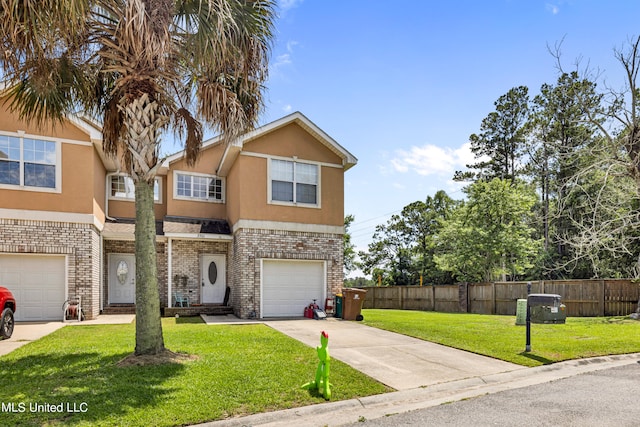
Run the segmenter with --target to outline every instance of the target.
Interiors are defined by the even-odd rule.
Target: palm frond
[[[186,137],[185,140],[185,159],[188,166],[193,166],[196,161],[203,142],[203,131],[202,124],[197,120],[193,116],[189,110],[185,108],[179,108],[174,115],[174,128],[179,136],[182,138]]]
[[[262,95],[262,82],[266,80],[268,72],[268,57],[270,53],[274,12],[274,3],[270,1],[239,1],[211,0],[207,1],[182,1],[178,10],[185,13],[183,30],[184,50],[183,63],[192,76],[191,80],[198,100],[198,112],[209,125],[220,131],[227,140],[232,139],[256,124],[259,114],[264,106]]]

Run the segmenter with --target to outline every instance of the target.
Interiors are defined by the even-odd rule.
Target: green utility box
[[[343,295],[341,294],[337,294],[335,300],[336,304],[335,308],[335,312],[334,316],[338,318],[342,318],[343,308]]]
[[[556,294],[530,294],[527,299],[527,303],[530,311],[530,319],[531,323],[548,324],[564,324],[566,320],[566,306],[561,303],[561,296]]]
[[[526,323],[526,315],[527,303],[527,299],[518,299],[517,301],[516,314],[516,325],[525,325]]]

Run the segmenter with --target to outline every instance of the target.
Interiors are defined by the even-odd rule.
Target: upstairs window
[[[270,172],[271,176],[271,201],[300,204],[318,205],[318,165],[314,164],[291,161],[272,159]]]
[[[135,200],[135,186],[133,181],[130,177],[122,175],[111,175],[111,181],[110,198],[114,199],[127,200],[131,201]],[[160,193],[160,178],[156,177],[154,183],[154,201],[159,203],[161,202]]]
[[[47,189],[58,189],[58,168],[59,152],[58,143],[52,141],[12,136],[0,135],[0,184]]]
[[[181,199],[193,199],[202,201],[217,202],[224,203],[224,181],[218,177],[206,175],[198,175],[176,172],[174,176],[175,177],[174,192],[175,197]]]

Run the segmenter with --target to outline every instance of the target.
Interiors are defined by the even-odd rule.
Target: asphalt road
[[[634,363],[625,366],[597,371],[547,383],[483,396],[463,401],[449,403],[434,407],[372,420],[364,420],[348,425],[354,427],[377,426],[383,427],[408,426],[511,426],[517,425],[528,426],[568,426],[593,427],[617,426],[640,426],[640,364]]]

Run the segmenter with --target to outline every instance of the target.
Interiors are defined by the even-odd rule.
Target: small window
[[[221,178],[213,176],[188,174],[184,173],[175,173],[175,189],[174,193],[176,198],[183,199],[191,199],[214,202],[224,202],[224,183]]]
[[[289,161],[276,159],[272,159],[270,172],[271,176],[271,201],[314,205],[318,205],[318,165],[314,164]]]
[[[111,178],[111,185],[110,198],[117,199],[135,200],[135,186],[132,179],[130,177],[121,175],[113,175]],[[154,202],[160,202],[160,178],[155,178],[154,185]]]

